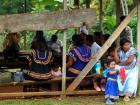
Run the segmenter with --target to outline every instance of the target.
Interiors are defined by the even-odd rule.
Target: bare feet
[[[126,101],[130,101],[130,100],[129,96],[125,96],[123,100]]]
[[[99,92],[100,91],[102,90],[97,86],[94,86],[95,90]]]

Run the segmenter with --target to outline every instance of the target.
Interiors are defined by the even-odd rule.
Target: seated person
[[[51,69],[52,71],[51,64],[53,60],[52,51],[48,49],[46,40],[45,39],[43,36],[43,34],[39,34],[41,35],[38,35],[37,39],[33,42],[31,46],[32,46],[31,55],[28,57],[27,58],[29,61],[30,68],[29,71],[24,71],[24,75],[25,79],[29,80],[38,81],[42,81],[47,80],[51,78],[52,78]],[[40,89],[43,90],[41,89],[46,89],[46,86],[42,84],[40,85],[25,85],[23,89],[24,92],[29,92],[40,91]]]
[[[95,41],[99,46],[103,46],[103,45],[105,42],[104,36],[103,36],[102,32],[94,32],[94,37]]]
[[[36,43],[36,39],[37,41],[40,36],[42,36],[45,40],[47,44],[47,42],[48,40],[46,36],[45,37],[43,31],[36,31],[36,34],[33,38],[31,44],[31,49],[34,49],[34,46],[37,46],[35,45]]]
[[[89,48],[85,45],[84,45],[82,40],[80,36],[81,35],[77,35],[73,36],[73,44],[76,46],[71,50],[70,51],[68,54],[68,57],[66,66],[67,70],[67,76],[71,77],[75,77],[80,74],[80,73],[87,64],[89,62],[91,55],[91,53],[90,48]]]
[[[98,61],[93,68],[92,67],[91,73],[94,74],[94,75],[93,79],[94,81],[93,85],[94,83],[94,88],[98,91],[102,91],[100,90],[104,91],[105,89],[104,90],[105,86],[105,80],[102,75],[101,72],[101,63]],[[92,57],[99,51],[101,47],[95,42],[93,35],[87,35],[86,39],[86,43],[91,49],[91,57]],[[98,85],[98,83],[101,87],[101,90]]]
[[[59,64],[59,66],[62,66],[62,49],[63,45],[61,41],[62,40],[58,40],[57,35],[52,35],[51,39],[52,40],[48,41],[47,45],[53,52],[54,57],[57,61]]]
[[[53,60],[53,62],[51,66],[52,68],[51,73],[53,77],[60,77],[62,74],[61,68],[58,63],[58,62],[55,61],[57,60]],[[55,59],[55,58],[54,57],[54,59]]]
[[[34,41],[34,46],[31,52],[31,56],[29,57],[28,57],[30,68],[30,69],[26,74],[25,78],[28,79],[35,80],[39,81],[37,80],[46,80],[52,77],[51,72],[51,65],[52,59],[53,55],[52,57],[52,52],[47,48],[47,44],[45,39],[42,34],[36,39],[38,40]]]
[[[16,59],[17,57],[18,59],[18,56],[20,48],[19,44],[20,40],[20,34],[18,33],[10,33],[8,34],[7,34],[5,39],[3,43],[4,50],[3,51],[4,59],[7,59],[8,57],[12,57]]]

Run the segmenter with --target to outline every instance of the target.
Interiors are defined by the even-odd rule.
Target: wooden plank
[[[11,32],[16,32],[28,30],[29,31],[43,30],[56,29],[64,29],[72,27],[80,27],[83,22],[86,22],[89,26],[94,25],[94,24],[96,21],[96,16],[95,9],[84,9],[80,10],[78,9],[76,10],[58,11],[45,13],[35,14],[31,14],[27,13],[23,14],[5,15],[0,16],[0,32],[6,32],[4,31]]]
[[[26,85],[39,84],[46,84],[54,82],[61,82],[62,81],[62,77],[55,77],[55,78],[45,81],[38,81],[40,82],[36,81],[26,80],[23,82],[16,82],[6,83],[2,83],[1,82],[0,87],[7,86],[14,86],[18,85],[16,86],[21,85]],[[75,77],[66,77],[67,82],[68,81],[71,81],[75,79]],[[92,75],[88,75],[90,76],[86,76],[85,78],[91,78],[94,76]]]
[[[67,30],[64,30],[63,41],[63,54],[62,67],[62,91],[61,98],[65,98],[66,94],[65,96],[66,86],[66,46],[67,34]],[[63,0],[63,4],[64,6],[63,7],[65,12],[67,9],[67,0]]]
[[[20,97],[27,96],[25,97],[30,96],[54,96],[52,95],[56,96],[57,95],[61,95],[61,91],[55,91],[53,92],[48,91],[44,92],[23,92],[9,93],[0,93],[0,97],[7,97],[5,98],[12,97]],[[98,92],[95,90],[80,90],[82,91],[78,91],[66,92],[67,95],[91,95],[102,94],[102,92]]]
[[[67,91],[73,91],[80,83],[84,77],[85,77],[95,64],[102,56],[107,50],[111,45],[117,38],[120,34],[130,21],[132,17],[136,14],[137,8],[136,6],[124,20],[117,28],[110,37],[105,43],[103,46],[96,54],[89,62],[86,66],[78,76],[70,85],[67,89]]]
[[[137,60],[138,64],[138,69],[140,70],[140,1],[138,0],[137,2],[138,4],[137,5],[138,9],[137,7],[138,12],[136,13],[138,13],[137,16],[137,46],[138,56]],[[140,71],[139,72],[139,77],[138,90],[138,95],[140,95]]]
[[[61,91],[56,91],[52,92],[22,92],[8,93],[0,93],[0,97],[17,97],[30,96],[39,96],[50,95],[48,96],[55,95],[60,95],[61,93]]]

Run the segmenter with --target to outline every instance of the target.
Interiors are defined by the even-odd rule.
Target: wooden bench
[[[19,58],[17,60],[13,60],[15,59],[9,57],[9,59],[7,60],[4,59],[3,54],[4,53],[0,52],[0,68],[6,68],[4,69],[9,68],[21,68],[25,69],[29,68],[28,61],[26,57],[30,55],[31,54],[30,51],[20,51],[19,54]]]
[[[0,97],[7,97],[5,98],[12,97],[21,97],[26,96],[24,97],[33,96],[51,96],[56,95],[54,96],[58,95],[58,96],[62,94],[62,91],[46,91],[42,92],[17,92],[7,93],[9,92],[3,93],[4,92],[0,93]],[[55,77],[57,78],[52,78],[52,79],[45,81],[38,82],[38,81],[25,80],[24,82],[16,82],[6,83],[0,84],[0,87],[4,87],[5,89],[5,87],[14,86],[22,86],[26,85],[39,84],[44,84],[53,83],[57,82],[55,83],[60,83],[62,81],[62,77]],[[99,94],[103,94],[102,92],[98,92],[95,90],[78,90],[74,91],[66,91],[65,94],[68,95],[90,95],[91,93],[91,95],[95,94],[93,95]],[[75,77],[66,77],[67,82],[68,81],[71,81],[75,79]],[[92,76],[94,75],[89,75],[85,77],[86,79],[94,77]]]
[[[23,85],[27,85],[40,84],[45,84],[50,83],[61,82],[62,78],[63,77],[56,77],[49,80],[43,81],[38,81],[26,80],[22,82],[16,82],[4,83],[0,84],[1,88],[3,86],[10,86]],[[66,77],[66,78],[67,81],[71,81],[75,79],[75,77]],[[94,77],[92,76],[94,75],[89,75],[85,77],[86,79]]]

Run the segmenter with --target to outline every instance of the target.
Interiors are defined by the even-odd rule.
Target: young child
[[[53,69],[51,71],[52,76],[55,77],[60,77],[62,75],[61,71],[61,67],[53,67]]]
[[[117,78],[119,71],[120,70],[115,70],[115,67],[116,63],[114,59],[108,59],[107,62],[107,67],[103,72],[104,76],[107,80],[105,91],[105,94],[106,104],[114,104],[115,100],[119,98],[119,92],[118,87]]]

